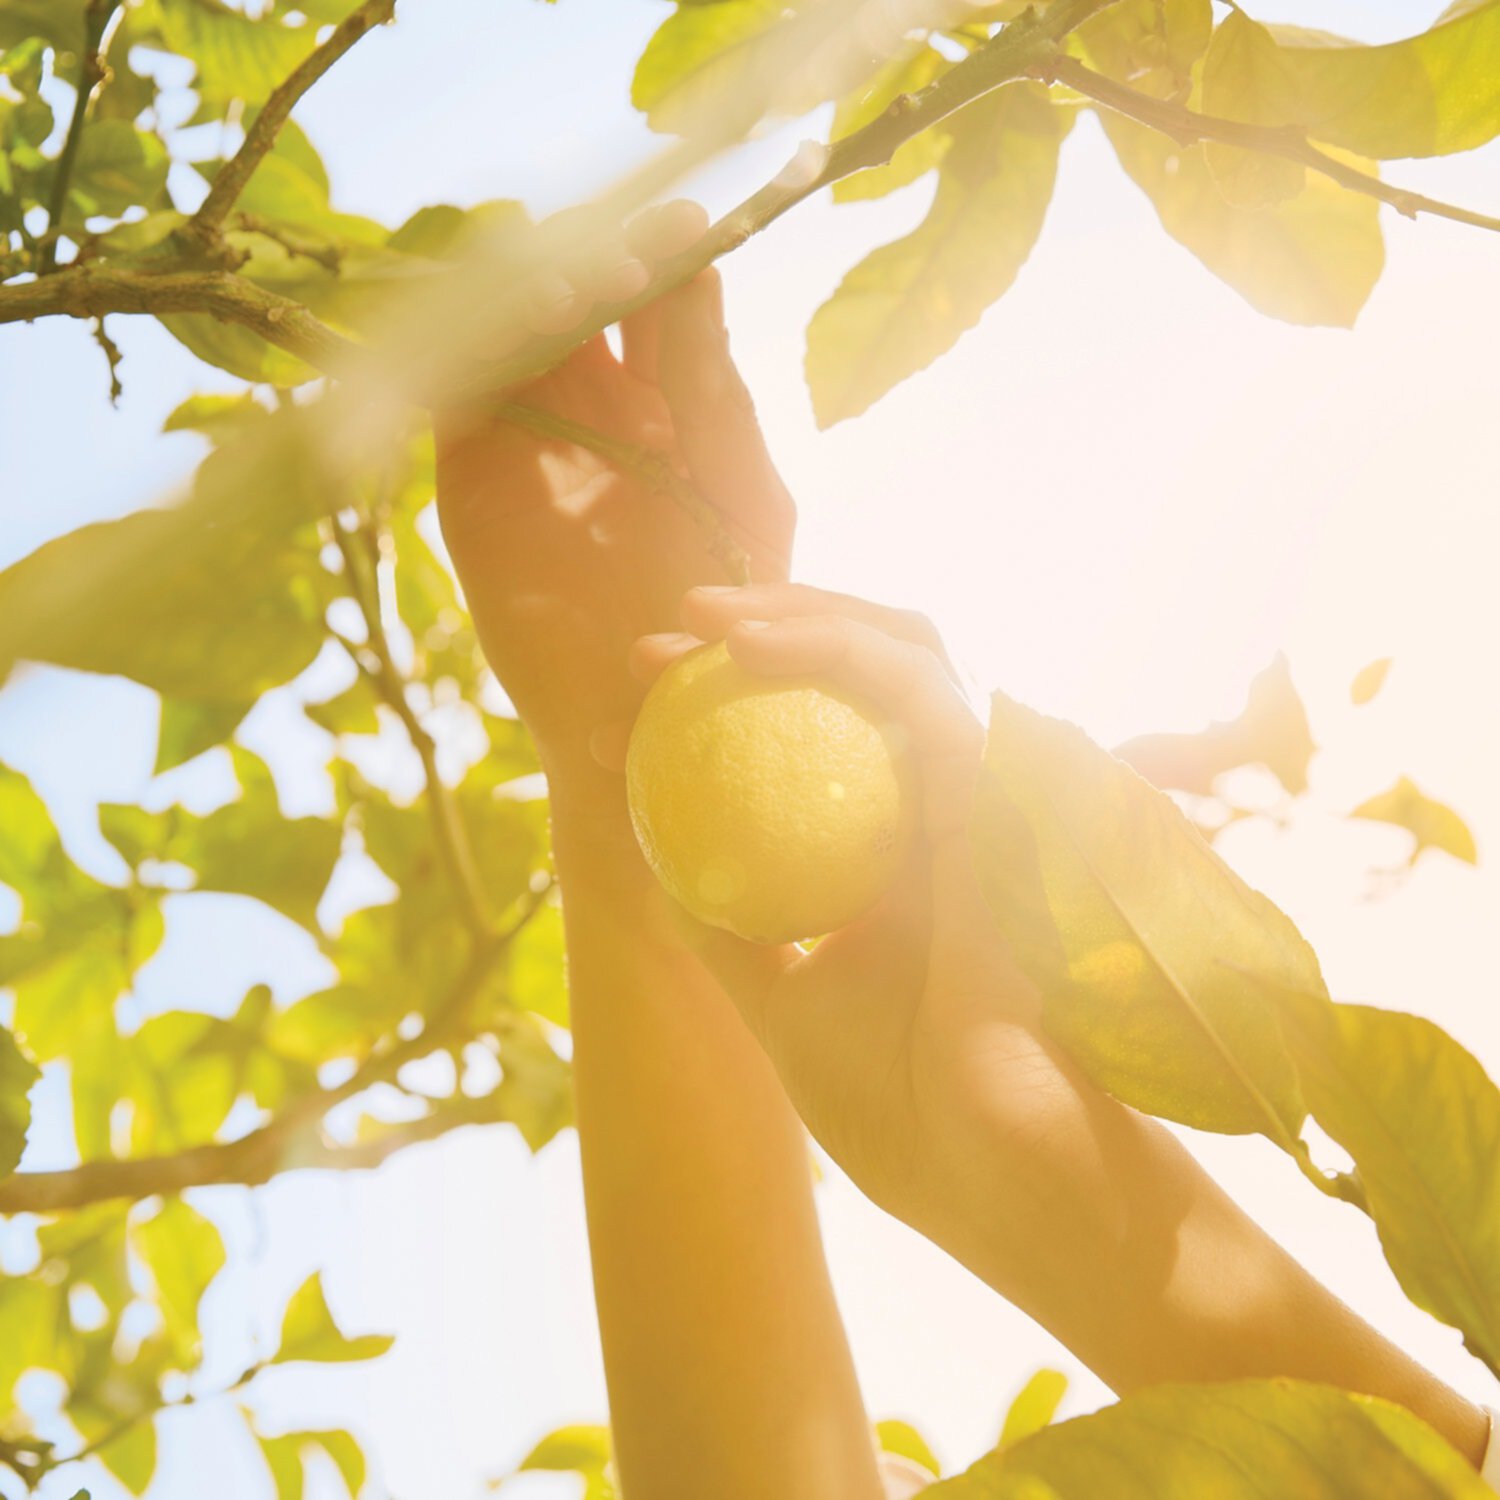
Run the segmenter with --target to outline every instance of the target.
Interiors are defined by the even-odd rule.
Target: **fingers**
[[[878,604],[848,595],[790,582],[733,587],[697,587],[685,594],[680,613],[686,629],[705,640],[723,639],[740,620],[836,615],[865,624],[890,636],[925,648],[938,657],[951,677],[958,678],[938,631],[925,614]]]
[[[632,644],[628,657],[628,666],[632,676],[644,685],[649,685],[675,660],[703,643],[697,636],[684,632],[674,632],[648,635],[639,638]]]
[[[732,358],[724,319],[721,278],[711,267],[660,301],[657,381],[671,412],[675,437],[692,479],[707,500],[754,543],[776,573],[784,573],[795,516],[794,505],[771,460],[750,396]]]

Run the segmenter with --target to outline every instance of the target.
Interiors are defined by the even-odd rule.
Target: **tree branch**
[[[181,313],[207,313],[220,321],[244,326],[324,372],[342,376],[369,369],[370,355],[358,345],[325,326],[302,304],[268,291],[228,271],[114,269],[92,264],[65,268],[35,280],[0,285],[0,324],[57,316],[95,318],[111,313],[141,313],[159,316]]]
[[[1187,146],[1209,140],[1295,161],[1321,173],[1346,188],[1381,201],[1411,219],[1422,213],[1500,233],[1500,218],[1482,214],[1389,184],[1376,176],[1353,167],[1314,146],[1300,128],[1249,124],[1204,114],[1140,92],[1096,72],[1071,57],[1057,54],[1038,64],[1033,73],[1042,80],[1061,82],[1114,112],[1157,130]]]
[[[396,713],[421,761],[436,848],[472,936],[482,942],[491,926],[484,890],[465,829],[450,789],[443,781],[436,762],[436,743],[418,718],[407,697],[407,684],[395,663],[384,626],[379,599],[378,554],[371,555],[373,549],[367,521],[352,535],[334,519],[333,534],[342,556],[351,591],[364,620],[367,637],[365,649],[373,660],[373,667],[363,661],[360,649],[349,645],[357,663],[372,682],[380,698]]]
[[[72,115],[57,166],[47,209],[48,231],[41,253],[39,273],[46,276],[53,270],[73,172],[92,98],[106,71],[102,55],[103,36],[120,0],[87,0],[83,15],[85,39]]]
[[[499,956],[544,905],[548,886],[525,897],[512,921],[477,944],[460,974],[419,1035],[374,1053],[341,1084],[305,1095],[269,1121],[236,1141],[192,1147],[172,1155],[91,1161],[67,1170],[16,1173],[0,1182],[0,1216],[26,1212],[51,1214],[113,1199],[137,1200],[209,1185],[259,1186],[284,1171],[304,1169],[364,1170],[378,1165],[405,1144],[429,1139],[461,1125],[500,1119],[491,1100],[462,1100],[462,1107],[439,1107],[419,1120],[394,1127],[372,1144],[332,1145],[320,1137],[315,1125],[332,1107],[397,1074],[408,1063],[424,1057],[458,1033]]]
[[[298,101],[325,73],[367,33],[392,17],[396,0],[366,0],[334,28],[333,32],[273,91],[251,125],[237,153],[216,173],[204,201],[179,234],[203,248],[218,240],[224,220],[265,155],[272,149],[279,133]]]

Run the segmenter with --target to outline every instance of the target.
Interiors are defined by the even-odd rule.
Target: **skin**
[[[474,417],[440,422],[438,488],[443,528],[492,666],[536,739],[551,784],[556,862],[564,889],[580,1138],[598,1306],[620,1477],[630,1499],[875,1500],[881,1493],[864,1410],[818,1237],[802,1124],[873,1200],[932,1239],[1048,1328],[1120,1394],[1154,1382],[1278,1375],[1317,1380],[1404,1403],[1478,1465],[1488,1436],[1485,1416],[1361,1321],[1246,1217],[1166,1130],[1094,1089],[1040,1030],[1037,996],[1013,964],[977,889],[964,830],[984,739],[932,626],[920,616],[786,582],[795,516],[729,356],[717,274],[711,271],[623,323],[620,360],[597,338],[517,398],[673,456],[751,557],[752,586],[725,588],[694,524],[665,497],[644,491],[591,455]],[[866,696],[909,732],[919,764],[924,837],[901,879],[874,911],[808,952],[755,946],[696,924],[669,903],[645,867],[628,826],[620,768],[629,725],[647,684],[683,650],[718,639],[746,669],[769,677],[816,672]],[[674,204],[629,227],[617,252],[531,298],[536,330],[565,328],[703,231],[701,211]]]

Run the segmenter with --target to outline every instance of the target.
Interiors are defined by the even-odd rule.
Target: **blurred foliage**
[[[240,1390],[271,1364],[375,1359],[390,1340],[341,1330],[315,1272],[227,1388],[208,1381],[201,1311],[230,1253],[199,1186],[260,1183],[282,1170],[360,1168],[463,1125],[513,1126],[535,1150],[570,1121],[561,936],[533,750],[486,666],[432,526],[433,444],[425,423],[398,419],[379,463],[335,464],[325,441],[329,395],[282,312],[257,330],[204,312],[166,312],[160,320],[194,355],[245,383],[240,393],[194,396],[165,423],[210,445],[186,499],[59,536],[0,575],[0,680],[30,661],[129,678],[160,697],[157,774],[213,756],[232,791],[206,813],[179,804],[172,781],[98,812],[118,873],[83,868],[24,776],[0,766],[0,881],[20,906],[0,945],[0,1210],[34,1233],[34,1250],[0,1280],[0,1482],[33,1486],[78,1456],[95,1456],[135,1494],[155,1473],[157,1413]],[[1403,1288],[1494,1367],[1500,1356],[1496,1093],[1476,1061],[1428,1022],[1329,1001],[1311,951],[1283,913],[1232,875],[1167,798],[1082,735],[998,697],[977,842],[988,888],[1019,955],[1046,994],[1050,1023],[1099,1082],[1136,1105],[1213,1130],[1261,1131],[1295,1154],[1318,1185],[1368,1209]],[[1002,82],[925,129],[900,132],[915,103],[1033,13],[1011,2],[883,35],[879,16],[834,31],[816,4],[680,0],[636,63],[631,97],[655,130],[738,139],[760,119],[833,103],[832,139],[892,130],[891,152],[836,183],[837,202],[865,201],[936,179],[918,227],[862,259],[811,321],[806,372],[820,423],[855,415],[949,348],[1014,281],[1040,233],[1070,127],[1088,109],[1172,236],[1258,309],[1298,323],[1351,324],[1384,261],[1377,203],[1296,161],[1159,130],[1039,76]],[[374,337],[410,292],[458,275],[472,233],[525,224],[517,203],[427,206],[396,227],[338,209],[318,149],[294,120],[281,126],[216,228],[194,238],[197,202],[295,69],[379,6],[344,0],[5,0],[0,12],[0,301],[56,276],[208,274],[282,297],[347,337]],[[1500,0],[1460,0],[1423,33],[1376,48],[1213,9],[1208,0],[1114,0],[1065,38],[1065,56],[1147,99],[1289,133],[1356,163],[1470,150],[1500,133]],[[1330,1453],[1355,1494],[1476,1494],[1472,1477],[1421,1424],[1380,1403],[1280,1382],[1144,1392],[1099,1415],[1051,1428],[1062,1377],[1041,1371],[1015,1401],[996,1453],[934,1494],[1097,1496],[1125,1471],[1160,1495],[1278,1493],[1330,1495],[1317,1455]],[[251,903],[313,938],[329,969],[323,987],[283,1004],[256,984],[231,1009],[140,1012],[134,984],[177,914],[213,898]],[[1284,661],[1257,678],[1242,715],[1201,733],[1137,739],[1119,753],[1157,786],[1211,799],[1237,767],[1263,765],[1290,797],[1303,793],[1314,742]],[[293,705],[320,736],[333,794],[325,810],[288,817],[271,769],[237,738],[267,695]],[[353,1498],[367,1487],[359,1440],[339,1429],[264,1434],[244,1415],[278,1500],[298,1500],[311,1465],[332,1464]],[[1475,844],[1458,816],[1405,780],[1355,809],[1472,863]],[[571,1427],[543,1440],[520,1468],[581,1474],[590,1500],[614,1497],[607,1429]],[[38,1077],[67,1095],[77,1166],[18,1173]],[[1321,1174],[1298,1136],[1308,1113],[1356,1159],[1355,1174]],[[373,866],[390,885],[385,898],[349,913],[328,894],[343,872]],[[930,1449],[909,1424],[884,1423],[880,1440],[937,1473]],[[58,1382],[60,1419],[44,1415],[21,1378],[42,1370]],[[1388,663],[1372,663],[1350,690],[1356,703],[1378,692]],[[390,770],[404,757],[420,769],[420,790]]]

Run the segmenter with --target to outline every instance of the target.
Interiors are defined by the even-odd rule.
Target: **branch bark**
[[[1408,218],[1426,214],[1500,233],[1500,218],[1479,213],[1389,184],[1376,176],[1353,167],[1314,146],[1300,128],[1257,125],[1209,115],[1140,92],[1092,70],[1076,59],[1058,54],[1038,65],[1034,75],[1043,80],[1062,82],[1106,108],[1158,131],[1188,146],[1209,140],[1295,161],[1317,171],[1345,187],[1389,205]]]
[[[272,92],[252,123],[238,151],[217,173],[202,204],[179,233],[187,240],[205,248],[218,240],[226,217],[263,158],[272,148],[283,125],[302,96],[367,33],[392,17],[396,0],[365,0]]]

